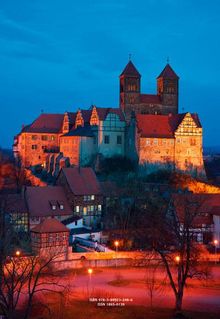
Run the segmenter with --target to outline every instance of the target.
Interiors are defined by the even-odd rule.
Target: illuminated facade
[[[125,115],[127,121],[129,121],[132,113],[139,114],[178,114],[178,84],[179,78],[168,63],[163,70],[157,78],[157,94],[141,94],[141,76],[139,72],[130,60],[120,76],[120,107],[123,111]]]
[[[187,171],[195,171],[203,174],[204,170],[202,148],[202,128],[199,120],[197,114],[183,113],[185,114],[154,115],[136,115],[137,126],[136,135],[137,151],[139,159],[139,163],[143,164],[146,163],[158,163],[170,165],[180,170]]]
[[[100,108],[93,106],[88,110],[79,110],[75,113],[67,112],[63,114],[42,114],[30,125],[23,127],[21,132],[14,139],[14,154],[21,159],[23,165],[27,167],[39,164],[45,167],[56,176],[59,171],[60,167],[65,167],[67,158],[70,165],[90,165],[100,154],[104,157],[111,157],[117,155],[126,156],[135,160],[141,164],[148,163],[167,163],[181,170],[203,172],[202,139],[202,128],[197,114],[184,113],[178,114],[178,86],[179,78],[168,63],[157,78],[157,94],[141,94],[141,75],[130,60],[120,76],[120,108]]]

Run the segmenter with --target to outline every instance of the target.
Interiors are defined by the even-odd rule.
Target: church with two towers
[[[202,146],[202,127],[198,115],[194,113],[178,113],[179,77],[168,63],[157,78],[157,94],[142,94],[141,89],[141,75],[130,59],[120,76],[120,86],[119,107],[115,108],[91,106],[88,110],[79,109],[75,112],[66,112],[62,114],[49,114],[43,113],[29,125],[23,126],[20,132],[15,136],[13,148],[15,157],[19,158],[25,167],[41,165],[54,174],[59,168],[67,165],[80,166],[88,165],[99,157],[125,156],[134,160],[143,165],[148,164],[168,165],[176,169],[202,174],[204,173]]]

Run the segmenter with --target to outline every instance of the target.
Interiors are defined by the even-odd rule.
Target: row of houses
[[[118,200],[132,203],[132,193],[111,182],[99,182],[94,172],[91,168],[80,168],[63,168],[57,178],[54,186],[36,187],[25,187],[21,194],[15,194],[7,195],[6,201],[5,212],[10,216],[11,222],[17,231],[31,232],[32,244],[34,251],[38,251],[41,248],[56,246],[68,247],[78,237],[93,241],[101,241],[102,237],[111,238],[112,229],[111,216],[104,218],[107,209],[114,200]],[[207,244],[216,239],[220,242],[220,194],[208,194],[176,193],[171,196],[178,219],[182,222],[184,214],[184,202],[187,200],[192,203],[196,203],[197,213],[192,225],[195,235],[195,240]],[[142,201],[147,199],[149,195],[156,192],[164,195],[168,188],[162,184],[146,184],[142,189],[138,195]],[[105,235],[101,232],[105,230]]]

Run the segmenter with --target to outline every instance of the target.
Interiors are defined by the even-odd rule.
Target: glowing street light
[[[175,261],[178,265],[181,259],[179,255],[175,256]]]
[[[117,249],[119,245],[119,241],[116,240],[114,243],[114,244],[116,248]]]
[[[21,254],[20,250],[16,250],[15,254],[18,258]]]
[[[216,238],[213,242],[215,247],[215,264],[217,264],[217,249],[218,243],[219,243],[217,239]]]
[[[93,269],[91,268],[88,269],[88,273],[91,277],[92,272],[93,274]]]
[[[91,288],[91,278],[93,271],[93,269],[92,268],[88,268],[87,273],[88,271],[89,276],[88,291],[89,296],[90,298]]]
[[[117,269],[117,254],[119,245],[119,241],[116,240],[115,242],[114,240],[114,244],[116,248],[116,254],[115,265]]]

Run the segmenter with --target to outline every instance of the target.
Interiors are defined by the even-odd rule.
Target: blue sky
[[[11,147],[14,135],[19,132],[22,124],[29,124],[39,115],[42,109],[46,112],[62,113],[67,110],[74,111],[80,108],[88,108],[92,104],[105,107],[118,107],[119,91],[118,76],[128,61],[128,54],[132,53],[132,60],[142,75],[142,93],[156,93],[156,78],[165,65],[168,55],[172,67],[180,77],[180,110],[198,112],[204,128],[204,144],[208,146],[219,145],[220,127],[219,123],[220,113],[220,83],[219,79],[220,65],[220,21],[219,17],[220,1],[190,0],[86,0],[82,1],[68,0],[5,0],[0,0],[0,101],[1,105],[0,146]]]

